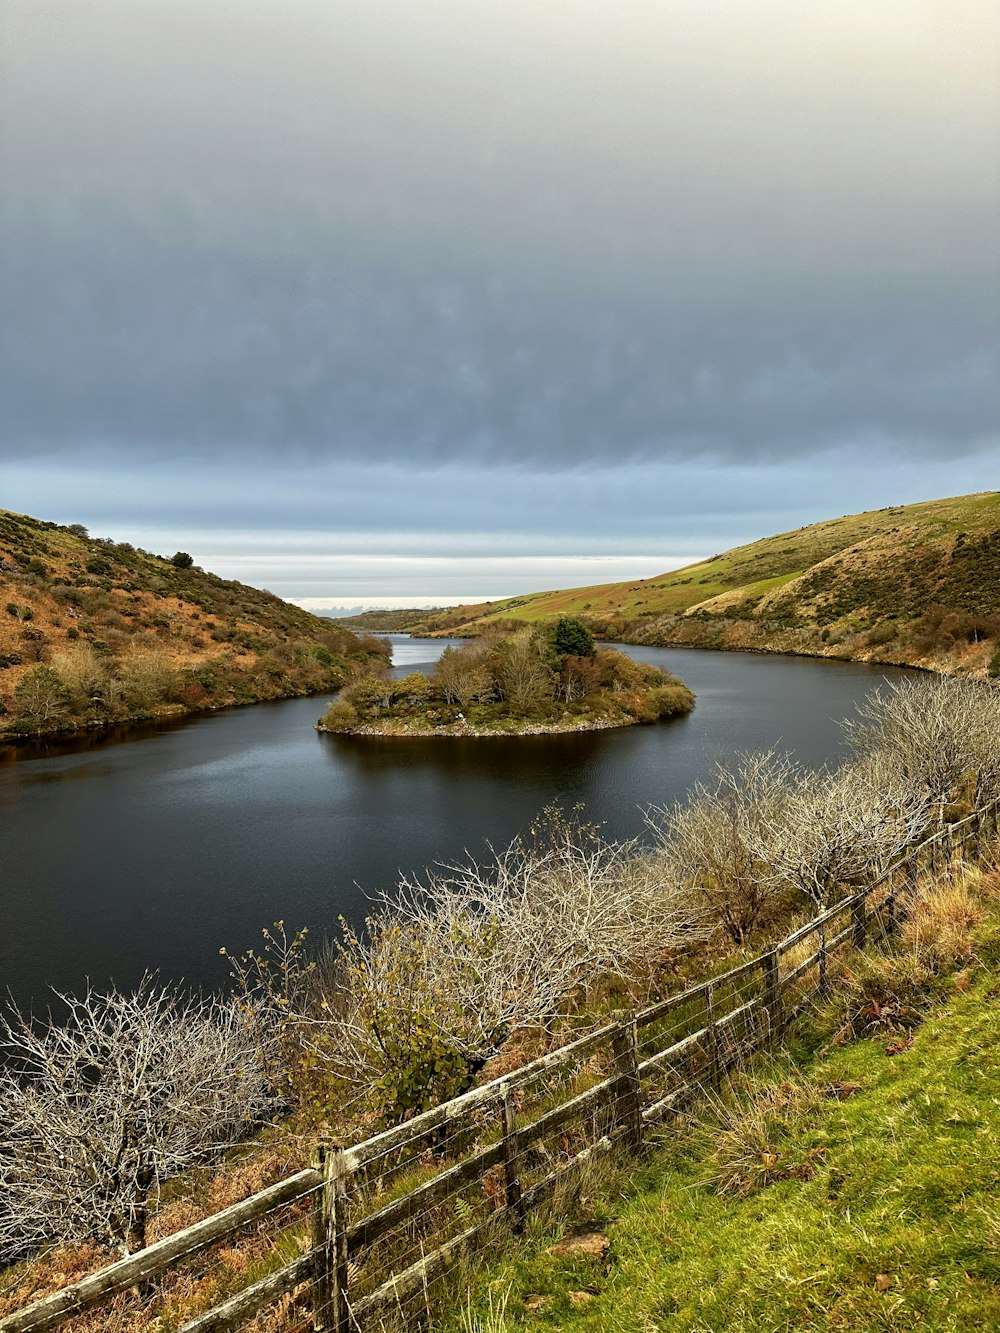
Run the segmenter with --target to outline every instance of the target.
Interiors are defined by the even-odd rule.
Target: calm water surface
[[[698,651],[627,648],[627,652],[678,672],[698,695],[697,709],[689,717],[656,726],[570,736],[426,741],[323,736],[313,728],[327,701],[316,697],[229,710],[114,740],[69,743],[41,753],[0,752],[0,848],[0,991],[9,986],[20,1002],[43,999],[48,986],[79,988],[86,979],[132,985],[146,968],[213,987],[226,981],[227,971],[217,949],[241,950],[257,942],[260,928],[278,918],[322,932],[341,914],[356,921],[365,911],[366,895],[393,885],[399,872],[510,840],[546,803],[580,804],[615,837],[642,832],[641,807],[678,798],[732,751],[781,744],[812,765],[839,759],[839,724],[869,692],[900,671],[810,660]],[[394,637],[394,663],[400,673],[431,663],[446,645]]]

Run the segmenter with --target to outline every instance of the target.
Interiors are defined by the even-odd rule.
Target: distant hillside
[[[682,569],[645,580],[534,594],[476,606],[456,607],[444,613],[402,613],[397,627],[420,633],[473,633],[494,619],[532,621],[562,614],[581,616],[600,637],[638,643],[782,652],[914,665],[978,675],[1000,667],[1000,492],[994,491],[832,519],[752,543]]]
[[[338,618],[338,623],[348,628],[374,634],[383,634],[408,632],[409,626],[417,621],[436,620],[449,614],[451,608],[436,607],[420,609],[373,609]]]
[[[182,554],[170,559],[109,540],[91,538],[81,526],[67,527],[0,510],[0,735],[56,731],[336,689],[366,662],[385,659],[385,647],[371,638],[360,639],[336,623],[317,617],[269,593],[207,573]]]

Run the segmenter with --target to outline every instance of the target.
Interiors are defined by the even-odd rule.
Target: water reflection
[[[813,764],[839,757],[839,721],[893,670],[805,660],[689,651],[628,649],[683,676],[699,696],[694,714],[654,727],[540,737],[433,740],[333,737],[314,731],[326,699],[300,699],[236,709],[151,729],[120,744],[97,738],[37,751],[0,766],[0,986],[10,985],[20,999],[43,995],[46,984],[77,988],[86,977],[132,984],[147,966],[212,986],[226,980],[218,946],[241,949],[257,941],[259,928],[278,918],[323,930],[342,913],[355,919],[365,911],[366,895],[394,884],[397,874],[508,841],[548,803],[579,804],[616,838],[642,832],[641,807],[679,798],[715,761],[736,751],[782,743]],[[438,643],[407,643],[403,674],[443,649]]]

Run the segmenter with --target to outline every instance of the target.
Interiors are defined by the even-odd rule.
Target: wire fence
[[[431,1286],[461,1259],[500,1232],[519,1234],[529,1213],[547,1200],[587,1162],[614,1147],[638,1153],[651,1130],[722,1084],[726,1074],[753,1052],[776,1041],[789,1021],[829,988],[831,959],[889,935],[904,914],[922,873],[942,874],[963,859],[976,859],[984,843],[998,834],[998,801],[920,843],[882,875],[796,930],[767,952],[635,1014],[625,1015],[508,1074],[351,1147],[319,1145],[312,1166],[0,1320],[0,1333],[38,1333],[59,1328],[76,1333],[204,1333],[241,1328],[254,1333],[383,1333],[416,1326],[431,1307]]]

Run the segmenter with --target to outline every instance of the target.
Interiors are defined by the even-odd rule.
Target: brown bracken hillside
[[[0,510],[0,736],[57,732],[335,689],[363,668],[388,662],[388,646],[369,636],[361,638],[270,593],[218,577],[195,566],[183,552],[170,559],[106,539],[92,539],[80,525],[67,527]]]

